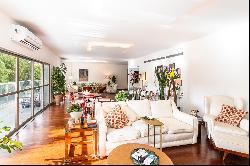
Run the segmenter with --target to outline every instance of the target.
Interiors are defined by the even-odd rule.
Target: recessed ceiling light
[[[90,48],[98,46],[107,47],[111,47],[126,48],[131,48],[129,47],[133,46],[133,44],[125,43],[110,42],[99,42],[93,41],[95,42],[88,42],[87,50],[88,49],[92,49]]]

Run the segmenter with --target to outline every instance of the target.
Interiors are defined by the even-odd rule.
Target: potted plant
[[[78,103],[72,103],[71,105],[67,107],[67,111],[70,115],[70,116],[76,120],[81,118],[83,109],[82,109]]]
[[[62,64],[58,67],[53,67],[52,76],[52,91],[55,99],[56,105],[60,105],[60,102],[65,94],[66,86],[66,81],[65,76],[67,69],[64,63]]]
[[[123,91],[119,91],[115,96],[116,101],[125,101],[127,99],[128,95],[128,93],[122,90]]]

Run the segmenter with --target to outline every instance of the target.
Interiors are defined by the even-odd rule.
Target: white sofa
[[[148,144],[148,131],[147,124],[138,118],[145,116],[150,116],[158,119],[164,123],[163,130],[163,142],[162,144],[163,148],[166,147],[176,146],[189,144],[193,144],[197,142],[198,128],[198,122],[197,118],[188,114],[179,111],[176,106],[175,103],[169,100],[152,101],[146,100],[133,100],[125,102],[116,102],[96,103],[95,108],[96,118],[98,122],[99,128],[99,157],[108,156],[111,151],[116,147],[122,144],[129,143],[135,143]],[[129,118],[135,119],[130,124],[121,129],[107,128],[105,121],[105,115],[115,104],[121,104]],[[159,128],[156,127],[156,138],[155,136],[156,147],[159,148],[160,144]],[[153,146],[153,128],[151,125],[150,130],[150,145]]]
[[[216,148],[220,150],[225,151],[223,159],[225,159],[226,155],[229,153],[231,153],[242,156],[248,156],[249,152],[249,120],[247,119],[242,119],[240,123],[239,127],[226,124],[225,123],[217,122],[214,120],[221,110],[222,104],[226,104],[229,105],[234,106],[238,109],[244,110],[243,107],[243,101],[239,98],[235,98],[227,96],[217,95],[219,96],[205,96],[205,113],[203,117],[203,118],[206,123],[207,128],[208,138],[212,140]]]

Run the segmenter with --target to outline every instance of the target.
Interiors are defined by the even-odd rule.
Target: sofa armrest
[[[197,117],[195,117],[189,114],[182,112],[177,109],[173,109],[173,114],[174,118],[179,120],[192,126],[193,128],[193,144],[197,142],[198,132],[198,121]]]
[[[211,132],[213,131],[215,121],[213,120],[217,117],[216,116],[208,114],[204,114],[203,119],[206,123],[207,131],[208,138],[212,137],[211,136]]]
[[[216,116],[208,114],[204,114],[203,119],[207,124],[207,125],[211,125],[212,129],[214,126],[215,120],[213,120],[217,117]]]
[[[174,118],[186,123],[194,127],[196,127],[196,122],[198,125],[198,121],[197,117],[195,117],[189,114],[182,112],[177,109],[173,109],[173,114]]]
[[[100,111],[99,114],[98,121],[97,119],[98,125],[98,139],[99,141],[98,140],[99,150],[99,156],[104,157],[106,154],[106,144],[107,132],[107,128],[104,116],[103,109],[99,109],[98,111]]]

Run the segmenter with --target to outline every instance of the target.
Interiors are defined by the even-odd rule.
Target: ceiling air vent
[[[26,28],[20,25],[16,25],[14,23],[11,27],[11,40],[12,40],[24,46],[33,50],[38,50],[42,48],[42,41],[30,31]]]

